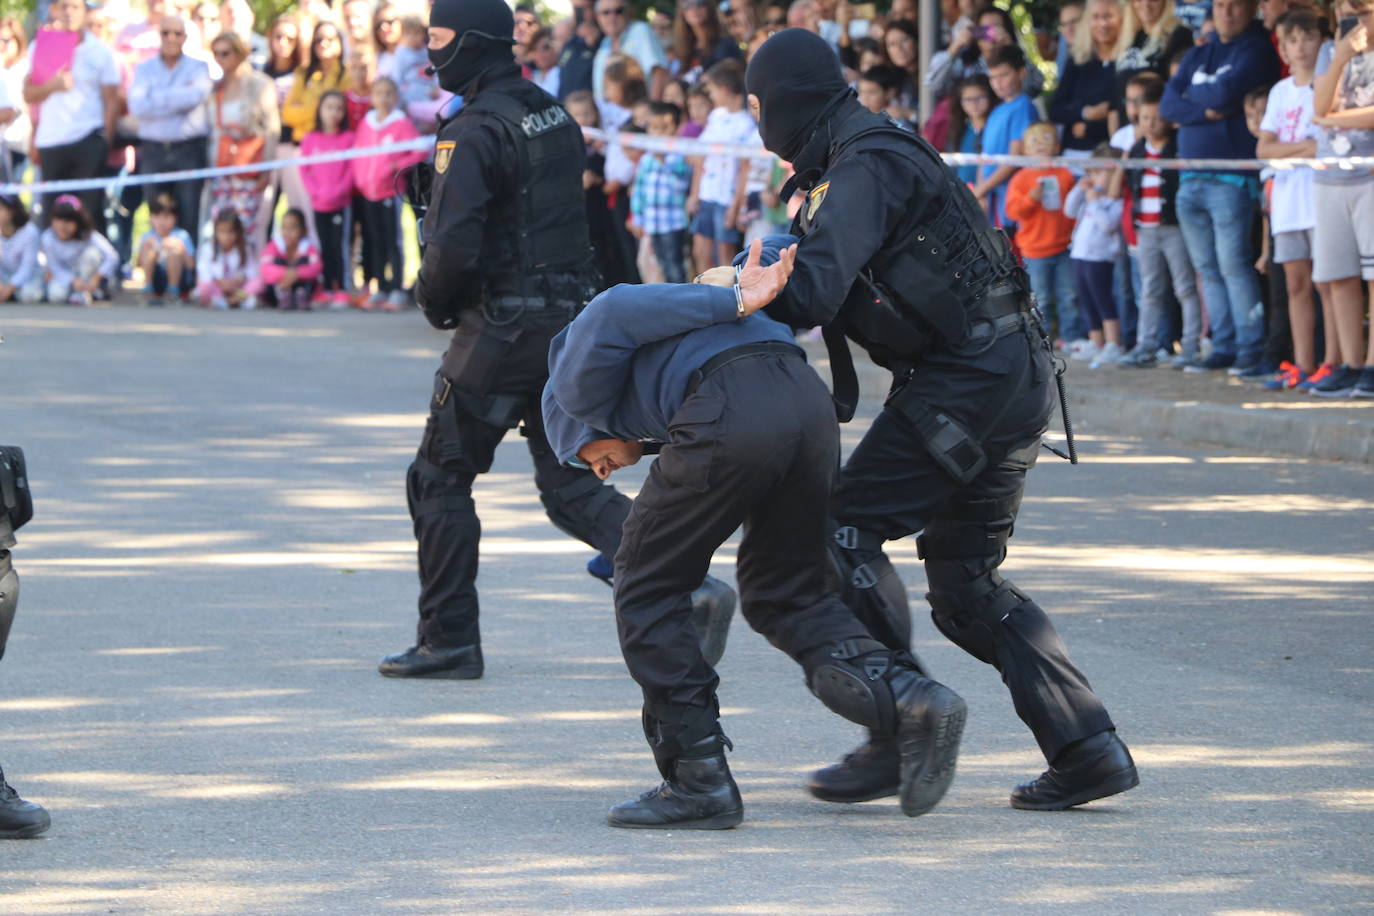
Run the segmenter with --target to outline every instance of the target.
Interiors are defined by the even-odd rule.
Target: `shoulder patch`
[[[437,173],[441,174],[445,173],[450,164],[454,149],[456,145],[455,141],[441,141],[436,144],[435,161],[435,169]]]
[[[806,217],[808,221],[814,218],[816,213],[827,194],[830,183],[824,182],[811,190],[807,195],[806,208]]]

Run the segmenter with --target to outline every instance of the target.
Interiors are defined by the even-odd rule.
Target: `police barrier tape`
[[[1319,170],[1374,170],[1374,157],[1232,160],[1228,159],[1110,159],[1067,157],[1040,157],[991,154],[942,153],[948,165],[1008,165],[1038,168],[1061,167],[1079,171],[1085,168],[1258,171],[1265,169],[1286,170],[1304,168]],[[390,153],[431,150],[435,141],[433,137],[421,137],[406,141],[237,166],[212,167],[154,174],[123,174],[98,178],[0,184],[0,194],[37,193],[48,194],[185,181],[257,173],[304,165],[348,160]],[[747,144],[715,143],[694,139],[621,133],[614,138],[622,146],[654,152],[672,152],[689,155],[725,155],[756,159],[776,159],[764,148]],[[608,135],[600,129],[583,128],[586,139],[605,142]]]

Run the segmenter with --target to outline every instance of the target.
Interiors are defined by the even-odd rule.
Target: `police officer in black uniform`
[[[974,198],[927,142],[861,107],[846,84],[832,50],[812,33],[791,28],[769,37],[748,66],[746,85],[766,147],[795,166],[794,184],[806,193],[792,233],[801,237],[794,274],[767,312],[794,327],[824,326],[841,419],[851,416],[857,391],[845,337],[860,345],[895,377],[886,405],[846,463],[836,487],[832,552],[850,602],[873,635],[893,649],[908,649],[912,629],[905,592],[882,548],[884,542],[916,534],[927,575],[933,621],[952,642],[999,671],[1021,719],[1030,727],[1050,766],[1042,776],[1015,789],[1010,802],[1018,808],[1061,809],[1127,790],[1139,782],[1133,762],[1104,706],[1072,662],[1047,615],[1030,597],[997,574],[1051,410],[1056,368],[1022,268],[1001,231],[993,228]],[[825,801],[858,802],[897,793],[900,755],[893,735],[870,729],[869,740],[841,763],[814,773],[809,789]]]
[[[0,658],[3,658],[8,637],[17,607],[19,590],[19,578],[13,567],[9,550],[16,542],[14,531],[28,521],[33,514],[22,450],[16,447],[0,445]],[[22,799],[8,783],[0,769],[0,838],[30,838],[45,832],[50,827],[50,816],[42,806]]]
[[[430,414],[418,454],[407,474],[407,496],[418,545],[421,586],[417,645],[382,660],[378,671],[392,677],[480,678],[483,672],[476,587],[480,529],[470,489],[476,476],[489,470],[495,449],[509,430],[521,424],[534,460],[536,484],[549,517],[561,529],[611,557],[617,549],[630,501],[589,472],[562,467],[549,449],[538,404],[547,373],[548,343],[597,290],[585,218],[582,179],[586,154],[580,129],[556,100],[523,78],[513,56],[513,14],[503,0],[436,0],[430,12],[430,59],[442,87],[466,99],[460,114],[442,124],[437,137],[432,188],[423,234],[426,245],[416,291],[418,304],[433,327],[456,331],[437,376]],[[709,579],[694,596],[699,627],[721,651],[735,595],[722,583]]]

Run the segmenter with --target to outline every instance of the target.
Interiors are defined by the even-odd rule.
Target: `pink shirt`
[[[397,196],[395,179],[398,172],[425,159],[426,151],[418,150],[411,152],[395,152],[362,157],[352,160],[354,184],[361,195],[371,201],[381,201]],[[393,143],[416,138],[419,134],[404,113],[397,108],[384,121],[380,121],[375,110],[368,113],[357,126],[355,146],[360,148]]]
[[[351,201],[354,189],[353,170],[353,159],[332,162],[302,165],[299,170],[314,210],[318,212],[337,212],[343,210]],[[310,131],[300,143],[299,152],[302,157],[351,149],[355,144],[355,132],[346,130],[335,134],[325,134],[318,131]]]

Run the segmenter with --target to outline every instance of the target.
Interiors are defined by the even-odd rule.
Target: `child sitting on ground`
[[[1110,169],[1090,168],[1069,193],[1064,207],[1067,217],[1077,220],[1070,251],[1074,266],[1077,303],[1088,319],[1090,345],[1073,354],[1078,358],[1090,360],[1091,369],[1114,364],[1122,357],[1120,326],[1112,293],[1113,266],[1122,248],[1121,225],[1121,200],[1110,196]],[[1117,151],[1107,143],[1101,143],[1093,152],[1094,158],[1117,158]]]
[[[198,284],[195,291],[196,300],[204,307],[219,309],[237,308],[252,309],[257,305],[256,293],[260,288],[256,266],[249,255],[244,227],[237,214],[229,208],[219,213],[214,222],[213,240],[202,246],[197,266]]]
[[[278,308],[284,310],[310,310],[312,298],[323,269],[322,259],[317,245],[307,236],[305,216],[301,210],[293,208],[287,211],[280,222],[278,234],[265,246],[260,261],[260,279],[272,288]]]
[[[118,254],[108,240],[94,228],[89,215],[76,195],[64,194],[57,198],[52,209],[50,226],[40,237],[40,249],[45,265],[45,284],[47,301],[57,304],[89,305],[94,299],[106,299],[119,267]]]
[[[148,305],[161,305],[165,295],[177,301],[190,288],[194,276],[195,246],[189,233],[178,225],[179,207],[173,195],[163,193],[149,204],[150,229],[140,239],[136,261],[142,271],[145,283],[144,296]]]
[[[15,300],[22,303],[42,302],[43,297],[42,273],[39,263],[40,232],[21,200],[14,195],[0,195],[0,303]]]

